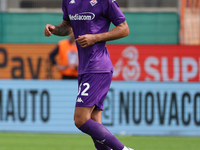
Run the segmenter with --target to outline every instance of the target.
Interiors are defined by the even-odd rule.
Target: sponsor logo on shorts
[[[71,20],[93,20],[95,18],[95,14],[91,12],[85,12],[81,13],[73,15],[69,14],[70,21]]]
[[[76,102],[83,103],[84,103],[82,99],[79,97],[78,97]]]

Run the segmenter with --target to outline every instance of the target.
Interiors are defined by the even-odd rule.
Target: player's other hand
[[[55,30],[55,26],[50,24],[47,24],[44,29],[44,35],[48,37],[52,35],[53,31]]]
[[[84,34],[86,35],[78,36],[78,39],[77,37],[76,41],[80,46],[84,48],[88,46],[90,46],[96,43],[95,34]]]

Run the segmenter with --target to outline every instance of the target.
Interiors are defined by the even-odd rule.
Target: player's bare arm
[[[80,46],[84,48],[85,47],[95,44],[97,42],[102,42],[114,40],[119,39],[125,37],[129,34],[129,28],[127,23],[126,21],[122,23],[111,30],[107,32],[98,34],[88,34],[80,36],[76,39],[76,40]]]
[[[54,25],[48,24],[45,26],[44,32],[45,36],[49,37],[50,36],[53,34],[59,36],[64,36],[69,35],[72,31],[72,30],[70,22],[68,22],[64,20],[58,25]]]

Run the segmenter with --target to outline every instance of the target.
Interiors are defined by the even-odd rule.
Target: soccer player
[[[62,8],[63,12],[63,21],[58,25],[46,24],[44,31],[45,36],[51,36],[52,34],[60,36],[65,36],[70,34],[73,30],[77,44],[79,60],[78,77],[78,81],[79,89],[76,101],[76,105],[74,115],[74,119],[76,127],[86,134],[90,135],[94,142],[95,146],[97,150],[133,150],[123,145],[107,128],[101,124],[101,114],[103,110],[103,103],[109,89],[111,82],[112,78],[113,68],[108,51],[106,47],[106,41],[109,41],[125,37],[129,34],[129,29],[124,15],[120,10],[116,0],[63,0]],[[115,26],[113,29],[109,30],[109,28],[111,21]]]

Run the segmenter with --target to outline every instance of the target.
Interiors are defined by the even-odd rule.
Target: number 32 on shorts
[[[81,92],[81,96],[88,96],[89,94],[88,94],[88,90],[90,88],[90,84],[89,83],[83,83],[83,84],[82,83],[79,85],[79,90],[77,95],[79,95],[80,93]],[[85,89],[82,90],[81,87]],[[82,91],[82,92],[81,91]]]

